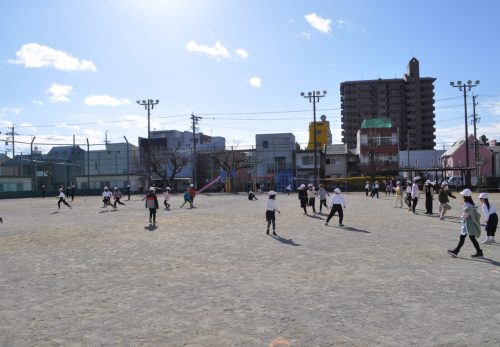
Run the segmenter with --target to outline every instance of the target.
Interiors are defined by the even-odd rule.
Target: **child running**
[[[309,183],[307,192],[308,202],[308,206],[311,206],[314,214],[316,213],[315,206],[315,202],[316,192],[313,185]]]
[[[302,183],[298,189],[298,197],[300,202],[300,206],[304,211],[304,215],[307,215],[307,209],[306,209],[308,201],[307,191],[305,185],[303,184]]]
[[[171,188],[170,187],[166,187],[165,191],[163,193],[164,200],[163,203],[165,207],[166,210],[170,209],[170,203],[169,205],[170,196],[170,192]]]
[[[321,214],[322,210],[322,206],[324,206],[327,210],[328,208],[328,207],[326,203],[327,197],[329,194],[324,187],[324,185],[322,184],[320,184],[318,193],[320,200],[320,205],[319,207],[320,211]]]
[[[476,208],[472,199],[472,193],[470,189],[464,189],[460,194],[462,195],[464,200],[463,207],[463,211],[460,219],[461,221],[461,233],[459,242],[457,246],[454,250],[449,250],[447,251],[451,256],[456,257],[464,243],[467,236],[468,235],[476,250],[476,254],[471,255],[472,258],[483,257],[483,253],[475,237],[479,237],[481,232],[480,221],[480,215]]]
[[[495,207],[491,205],[488,199],[489,197],[488,193],[482,193],[478,196],[482,204],[482,209],[486,225],[485,229],[487,233],[485,240],[481,243],[485,244],[496,243],[494,238],[498,222],[498,218]]]
[[[64,189],[63,188],[59,188],[59,193],[58,198],[59,196],[58,205],[58,209],[60,209],[61,202],[67,206],[71,209],[73,208],[65,201],[65,197],[66,197],[64,193]]]
[[[149,187],[149,192],[144,199],[146,200],[145,205],[145,207],[149,209],[149,223],[156,224],[156,210],[159,208],[157,196],[156,196],[154,187]]]
[[[439,218],[440,220],[444,220],[444,215],[445,215],[447,211],[451,209],[451,206],[447,203],[449,203],[449,196],[456,200],[456,198],[451,192],[448,187],[448,183],[446,181],[442,182],[442,187],[439,193],[438,197],[440,205],[439,208],[440,217]]]
[[[115,201],[113,206],[116,210],[117,206],[117,204],[126,205],[119,200],[122,198],[122,194],[119,190],[118,187],[114,187],[114,192],[112,193]]]
[[[108,206],[112,206],[111,202],[111,198],[113,195],[114,194],[107,189],[109,188],[105,186],[102,194],[103,200],[103,208],[107,207]]]
[[[328,224],[331,219],[335,214],[337,211],[339,214],[339,223],[338,225],[342,227],[345,226],[342,224],[343,218],[343,208],[346,208],[346,205],[345,200],[341,194],[341,190],[339,188],[335,188],[334,191],[334,195],[332,196],[331,203],[331,210],[329,215],[326,221],[325,225],[329,225]]]
[[[266,203],[266,212],[267,230],[266,234],[269,235],[270,227],[272,223],[273,235],[277,235],[275,231],[275,218],[276,220],[275,212],[281,213],[280,212],[277,206],[276,199],[276,194],[278,194],[274,191],[272,190],[268,192],[269,196],[269,197]]]
[[[180,208],[183,208],[186,203],[188,203],[190,204],[190,208],[193,208],[193,203],[191,199],[190,190],[191,189],[187,188],[183,195],[184,201]]]

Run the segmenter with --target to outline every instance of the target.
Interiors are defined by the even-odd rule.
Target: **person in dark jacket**
[[[300,205],[303,210],[304,210],[304,214],[307,215],[307,208],[306,210],[308,203],[308,198],[306,186],[303,184],[299,187],[298,192],[298,197],[300,201]]]
[[[426,212],[425,214],[432,215],[433,203],[433,188],[432,184],[430,180],[427,180],[424,185],[425,198],[425,202]]]
[[[159,209],[159,206],[157,197],[155,193],[155,188],[150,186],[148,194],[145,197],[145,207],[149,209],[149,223],[156,224],[156,210]]]

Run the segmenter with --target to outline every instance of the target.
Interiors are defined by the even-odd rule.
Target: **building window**
[[[312,165],[313,163],[313,156],[302,156],[302,164],[303,166]]]
[[[269,144],[268,141],[263,141],[263,148],[267,148],[265,149],[269,148]]]

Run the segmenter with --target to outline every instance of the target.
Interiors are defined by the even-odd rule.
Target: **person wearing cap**
[[[103,204],[103,208],[107,207],[108,205],[111,206],[112,206],[111,202],[111,198],[113,195],[113,193],[109,191],[107,186],[105,186],[103,191],[102,193],[103,201],[102,199],[104,206]]]
[[[192,207],[193,209],[193,204],[191,199],[190,188],[188,187],[184,193],[183,197],[184,201],[180,208],[183,208],[186,203],[189,203],[191,209]]]
[[[378,181],[375,181],[372,188],[371,197],[373,198],[376,194],[377,199],[379,198],[379,194],[378,189],[379,191],[379,186]]]
[[[149,209],[149,223],[152,224],[150,223],[156,224],[156,211],[159,207],[157,196],[156,196],[154,187],[150,187],[148,193],[143,200],[145,199],[145,207]]]
[[[448,187],[448,183],[446,181],[442,182],[442,187],[440,191],[439,190],[438,199],[440,204],[439,207],[440,220],[444,220],[444,215],[445,215],[447,211],[451,209],[451,207],[449,204],[449,196],[456,200],[456,198],[451,192]]]
[[[364,189],[365,187],[365,193],[367,198],[369,195],[370,185],[369,181],[366,181],[365,185]]]
[[[339,216],[339,226],[343,227],[343,208],[346,208],[346,204],[345,200],[341,194],[341,190],[339,188],[335,188],[334,193],[331,200],[331,210],[329,215],[326,220],[325,225],[328,225],[329,222],[336,212],[338,212]]]
[[[320,200],[320,205],[319,207],[320,211],[321,214],[322,210],[322,206],[324,206],[327,210],[328,208],[328,207],[326,203],[327,197],[329,194],[324,187],[323,183],[322,185],[321,183],[319,187],[318,193]]]
[[[488,193],[481,193],[478,198],[479,198],[482,204],[482,209],[486,225],[485,229],[487,233],[485,240],[481,243],[485,244],[496,243],[494,238],[498,222],[498,218],[495,206],[492,206],[489,201],[489,197]]]
[[[267,229],[266,234],[269,235],[270,227],[272,224],[273,234],[273,235],[277,235],[275,231],[276,227],[275,219],[276,219],[275,213],[277,212],[280,213],[276,201],[276,194],[278,194],[274,191],[272,190],[268,193],[269,195],[266,204],[266,213]]]
[[[432,215],[433,203],[433,189],[432,184],[430,180],[426,180],[425,184],[424,185],[425,199],[426,213],[424,214]]]
[[[416,206],[418,202],[419,190],[418,183],[419,177],[415,177],[413,181],[413,183],[411,187],[411,192],[412,210],[413,214],[417,213],[416,212]]]
[[[60,207],[61,203],[62,203],[67,206],[71,209],[72,207],[65,201],[65,197],[64,190],[61,186],[61,188],[59,188],[59,192],[58,199],[59,197],[58,204],[58,209],[60,209]]]
[[[483,253],[476,238],[476,237],[480,237],[481,232],[480,221],[480,215],[472,199],[472,193],[470,189],[465,189],[459,193],[463,196],[464,202],[463,207],[462,214],[460,218],[461,224],[461,233],[459,242],[457,246],[454,250],[449,250],[447,251],[451,256],[456,257],[464,243],[467,236],[468,235],[476,250],[476,254],[471,255],[472,258],[483,257]]]
[[[406,196],[405,199],[405,203],[406,203],[408,207],[408,211],[411,211],[411,192],[412,190],[411,181],[407,181],[406,184],[405,192]]]
[[[309,183],[307,192],[308,202],[308,206],[311,206],[314,214],[316,213],[315,206],[315,202],[316,192],[313,185]]]
[[[285,189],[285,190],[288,196],[289,194],[290,196],[290,192],[292,192],[292,188],[291,184],[288,184],[286,188]]]
[[[164,192],[163,193],[164,200],[163,203],[165,207],[165,209],[170,209],[170,203],[169,205],[170,196],[170,192],[171,188],[170,187],[166,187]]]
[[[258,200],[255,194],[251,189],[248,194],[248,200],[252,201],[253,200]]]
[[[399,202],[399,208],[402,208],[403,206],[403,187],[402,189],[401,184],[398,180],[396,183],[396,188],[394,189],[395,193],[395,203],[394,208],[396,208]]]
[[[305,184],[301,184],[298,189],[298,197],[300,201],[300,207],[304,210],[304,214],[307,215],[307,207],[308,199],[307,190]]]
[[[128,199],[126,200],[130,201],[131,193],[131,187],[129,183],[126,188],[126,193],[128,197]]]
[[[119,200],[122,198],[122,194],[119,190],[118,187],[114,187],[113,196],[115,201],[113,206],[116,210],[117,206],[117,204],[126,205]]]

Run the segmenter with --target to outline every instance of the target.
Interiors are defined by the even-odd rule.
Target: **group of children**
[[[454,257],[457,256],[468,235],[476,250],[476,254],[471,257],[482,257],[483,253],[476,238],[480,237],[481,233],[480,215],[472,199],[472,193],[470,189],[464,189],[461,194],[464,200],[460,219],[461,223],[461,233],[459,242],[456,248],[452,250],[448,250],[448,253]],[[434,192],[435,188],[439,188],[438,194],[439,208],[439,219],[444,220],[445,213],[451,209],[449,198],[457,199],[449,189],[448,184],[445,180],[439,187],[434,187],[431,181],[427,180],[424,185],[426,215],[433,215],[433,208]],[[481,244],[486,244],[495,243],[495,234],[498,223],[498,218],[495,207],[491,205],[488,199],[488,193],[481,193],[478,197],[482,204],[482,210],[486,225],[485,229],[487,234]],[[410,211],[414,213],[418,200],[419,193],[418,182],[419,178],[417,176],[412,183],[408,182],[405,190],[406,196],[405,200]],[[402,207],[403,188],[400,182],[397,181],[395,191],[396,195],[394,207]]]
[[[309,184],[307,188],[303,183],[298,189],[298,197],[300,201],[300,207],[304,210],[304,214],[307,215],[307,206],[312,207],[314,213],[316,213],[315,204],[316,195],[320,197],[320,212],[321,213],[323,205],[327,210],[329,208],[326,203],[327,197],[329,194],[322,183],[317,191],[315,190],[313,185]],[[327,225],[337,212],[339,216],[339,226],[343,227],[343,209],[346,208],[346,202],[339,188],[335,188],[332,195],[330,212],[326,220],[325,225]],[[276,225],[276,212],[280,213],[276,201],[276,192],[272,190],[269,193],[268,199],[266,203],[266,214],[267,228],[266,233],[269,234],[271,225],[273,230],[273,235],[276,235],[275,229]],[[252,191],[249,194],[249,200],[253,200],[251,197]]]

